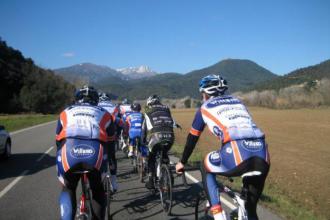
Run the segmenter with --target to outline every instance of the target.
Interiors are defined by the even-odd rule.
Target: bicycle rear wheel
[[[91,194],[91,190],[89,185],[89,181],[86,174],[83,174],[80,181],[81,181],[81,185],[82,191],[79,202],[77,212],[78,212],[75,217],[77,217],[74,219],[83,220],[88,220],[92,219],[92,213]]]
[[[146,168],[145,170],[146,163],[145,165],[145,160],[142,156],[141,153],[138,153],[137,161],[138,165],[139,166],[137,166],[140,179],[141,184],[142,183],[144,182],[145,172]]]
[[[196,200],[195,207],[195,220],[209,220],[214,219],[210,211],[210,205],[208,201],[207,197],[204,191],[202,191],[198,196]]]
[[[106,196],[106,214],[105,219],[107,220],[111,219],[110,210],[111,199],[112,193],[112,188],[111,184],[110,175],[107,175],[104,181],[104,188]]]
[[[164,212],[168,215],[170,214],[172,206],[172,179],[171,174],[169,168],[166,164],[162,164],[160,169],[159,184],[159,190],[161,202]]]

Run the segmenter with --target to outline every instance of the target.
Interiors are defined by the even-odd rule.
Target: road
[[[20,131],[11,133],[12,139],[12,156],[9,160],[0,162],[0,219],[10,220],[11,219],[59,219],[59,213],[58,198],[61,188],[56,176],[55,159],[55,151],[56,151],[54,138],[55,128],[55,123],[53,122]],[[118,162],[118,175],[119,191],[114,195],[111,207],[111,212],[114,220],[136,219],[193,219],[194,210],[192,206],[194,200],[201,189],[198,184],[194,183],[200,179],[200,175],[198,171],[190,171],[193,181],[187,177],[190,186],[184,187],[182,183],[182,178],[175,175],[175,185],[173,194],[174,200],[171,216],[165,216],[162,211],[158,197],[152,195],[139,180],[137,175],[131,172],[131,168],[129,160],[125,158],[121,152],[117,152]],[[260,219],[275,220],[281,219],[267,210],[259,208],[258,211]]]

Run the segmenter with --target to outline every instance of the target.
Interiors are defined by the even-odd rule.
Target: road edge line
[[[0,199],[16,185],[26,174],[30,172],[30,170],[26,170],[24,171],[17,177],[11,182],[1,191],[0,192]],[[36,161],[36,162],[40,162],[54,147],[55,146],[51,146],[47,151],[43,153],[44,154],[40,156]]]
[[[18,134],[25,131],[30,130],[35,128],[44,126],[49,124],[57,122],[55,121],[57,120],[52,120],[54,121],[47,122],[40,124],[25,128],[15,131],[9,133],[11,137],[12,136]]]

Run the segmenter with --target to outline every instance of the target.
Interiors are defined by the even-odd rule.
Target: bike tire
[[[141,155],[142,154],[138,153],[138,159],[137,157],[138,167],[137,165],[138,169],[138,172],[141,184],[142,183],[144,182],[145,172],[145,162],[142,160],[144,160]]]
[[[85,196],[84,204],[86,208],[84,213],[79,214],[80,208],[80,204],[81,206],[80,200],[79,202],[77,212],[78,210],[78,214],[76,215],[76,219],[81,220],[90,220],[92,219],[92,215],[93,211],[92,211],[91,194],[91,190],[89,186],[89,180],[87,178],[86,182],[82,182],[84,181],[82,177],[81,180],[82,194],[81,198],[82,198],[84,194],[84,198]]]
[[[202,193],[199,193],[196,199],[195,206],[195,211],[194,216],[195,214],[195,220],[209,220],[214,219],[210,211],[210,207],[207,206],[208,199],[207,201],[206,195],[204,191],[200,192]]]
[[[170,215],[172,206],[172,175],[171,175],[169,167],[165,164],[162,164],[160,170],[159,182],[158,191],[159,189],[160,198],[163,210],[167,215]]]
[[[106,196],[106,214],[105,218],[106,220],[110,220],[111,218],[110,208],[112,192],[111,181],[109,176],[108,175],[105,179],[104,184],[104,188]]]

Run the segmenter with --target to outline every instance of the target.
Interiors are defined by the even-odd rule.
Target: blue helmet
[[[226,90],[228,89],[227,82],[227,81],[218,75],[208,75],[201,79],[200,83],[199,84],[199,90],[202,94],[203,92],[211,96],[214,96],[223,95]]]

